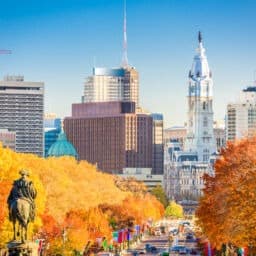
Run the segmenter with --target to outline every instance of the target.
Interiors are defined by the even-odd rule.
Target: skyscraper
[[[139,74],[135,67],[131,67],[128,63],[127,45],[126,16],[126,3],[124,0],[124,16],[123,39],[123,56],[121,66],[120,68],[99,68],[94,67],[92,76],[87,77],[84,88],[84,94],[82,98],[82,102],[86,103],[91,102],[105,102],[114,101],[135,102],[137,108],[139,108]]]
[[[0,129],[7,129],[11,132],[16,132],[16,152],[33,153],[43,157],[44,154],[44,133],[43,126],[44,104],[44,83],[40,82],[30,82],[24,81],[24,76],[6,76],[3,81],[0,81]]]
[[[70,142],[74,145],[81,160],[86,160],[97,165],[100,170],[111,173],[123,173],[125,168],[152,168],[152,117],[149,115],[135,113],[135,102],[101,102],[99,103],[80,103],[72,105],[72,116],[64,118],[64,128]]]
[[[88,77],[85,83],[84,90],[83,101],[84,103],[93,102],[105,102],[114,101],[135,102],[137,107],[139,107],[139,75],[136,69],[133,67],[126,66],[128,67],[112,68],[93,68],[93,75]]]

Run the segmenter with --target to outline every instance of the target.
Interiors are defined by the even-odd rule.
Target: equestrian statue
[[[29,173],[27,170],[22,170],[18,173],[22,176],[19,179],[14,181],[13,186],[11,190],[7,201],[9,210],[9,218],[13,225],[13,240],[16,241],[17,237],[20,237],[20,240],[23,244],[27,239],[27,234],[28,226],[29,222],[33,222],[35,218],[35,199],[37,194],[36,190],[33,185],[32,181],[28,181]],[[16,222],[18,222],[18,230],[16,234]]]

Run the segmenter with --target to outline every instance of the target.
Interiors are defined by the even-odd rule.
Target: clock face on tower
[[[193,125],[193,120],[191,118],[189,122],[190,127],[194,126]]]
[[[189,95],[191,96],[195,96],[196,94],[196,86],[195,85],[191,85],[190,87],[190,91]]]

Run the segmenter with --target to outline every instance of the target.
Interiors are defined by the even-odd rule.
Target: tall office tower
[[[249,136],[250,137],[256,134],[256,86],[251,86],[243,89],[240,95],[240,99],[234,103],[230,103],[227,105],[226,122],[226,140],[234,140]]]
[[[16,132],[16,152],[33,153],[43,157],[44,154],[44,135],[43,126],[44,104],[44,83],[40,82],[30,82],[24,81],[24,76],[6,76],[3,81],[0,81],[0,129],[7,129],[12,132]]]
[[[164,159],[163,136],[163,115],[161,114],[153,113],[155,114],[151,114],[153,121],[153,131],[152,129],[153,134],[152,138],[153,140],[152,153],[152,174],[163,174],[163,163]]]
[[[61,119],[56,117],[58,116],[57,115],[53,113],[47,113],[49,114],[45,114],[44,121],[44,155],[46,158],[48,154],[47,153],[52,144],[56,142],[61,131]]]
[[[123,101],[126,102],[135,102],[137,108],[139,108],[139,75],[137,70],[133,67],[128,64],[127,47],[127,41],[126,18],[126,2],[124,5],[124,16],[123,39],[123,56],[121,66],[120,68],[98,68],[94,67],[92,76],[87,77],[84,88],[84,94],[82,98],[82,103],[95,102]]]
[[[135,102],[137,108],[139,105],[139,77],[138,73],[135,68],[131,67],[123,67],[119,68],[93,68],[93,75],[88,77],[85,83],[84,90],[83,103],[93,102],[105,102],[114,101]]]
[[[99,103],[81,103],[72,105],[72,117],[66,117],[64,120],[64,129],[70,142],[74,145],[81,160],[86,160],[91,163],[97,164],[99,169],[110,173],[122,173],[125,168],[152,168],[152,117],[145,114],[135,114],[135,102],[103,102]]]
[[[197,53],[194,58],[192,68],[189,73],[189,81],[188,104],[188,126],[187,137],[185,143],[185,150],[190,151],[197,152],[199,161],[207,162],[211,154],[216,151],[216,145],[214,137],[213,128],[213,116],[212,101],[213,97],[212,82],[212,75],[210,70],[208,64],[207,58],[205,54],[205,50],[203,46],[201,33],[199,31],[198,39],[199,43],[199,47],[197,49]]]

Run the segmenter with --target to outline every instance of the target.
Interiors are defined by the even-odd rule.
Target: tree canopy
[[[231,244],[238,247],[242,247],[247,246],[256,247],[256,196],[256,137],[235,142],[228,142],[226,148],[221,151],[221,157],[216,161],[215,168],[215,176],[211,177],[205,174],[205,183],[204,196],[201,198],[198,210],[197,209],[198,222],[201,227],[203,232],[210,241],[213,246],[217,248],[221,248],[222,244]]]
[[[24,168],[30,171],[30,177],[38,193],[36,200],[36,208],[37,216],[35,222],[29,225],[29,231],[30,237],[39,238],[44,238],[50,245],[48,254],[63,252],[63,233],[67,236],[65,250],[81,250],[89,240],[93,240],[98,237],[105,237],[110,240],[113,229],[128,224],[126,216],[132,217],[131,221],[135,224],[143,224],[148,218],[159,219],[163,215],[164,209],[160,202],[150,194],[146,193],[142,184],[136,185],[136,181],[131,181],[133,185],[131,189],[126,189],[129,185],[129,181],[125,181],[121,189],[117,184],[115,176],[98,171],[95,166],[85,161],[78,162],[72,157],[49,158],[45,159],[32,154],[23,154],[14,152],[7,148],[3,148],[0,144],[0,246],[11,240],[12,236],[12,229],[11,224],[8,219],[7,199],[14,179],[19,179],[19,170]],[[114,220],[116,223],[116,227],[110,223]]]
[[[171,201],[165,210],[165,216],[168,217],[182,218],[183,216],[183,210],[182,206],[178,204],[174,201]]]
[[[157,186],[156,187],[152,189],[151,193],[165,206],[163,207],[167,207],[168,205],[168,199],[162,186],[159,185]]]

